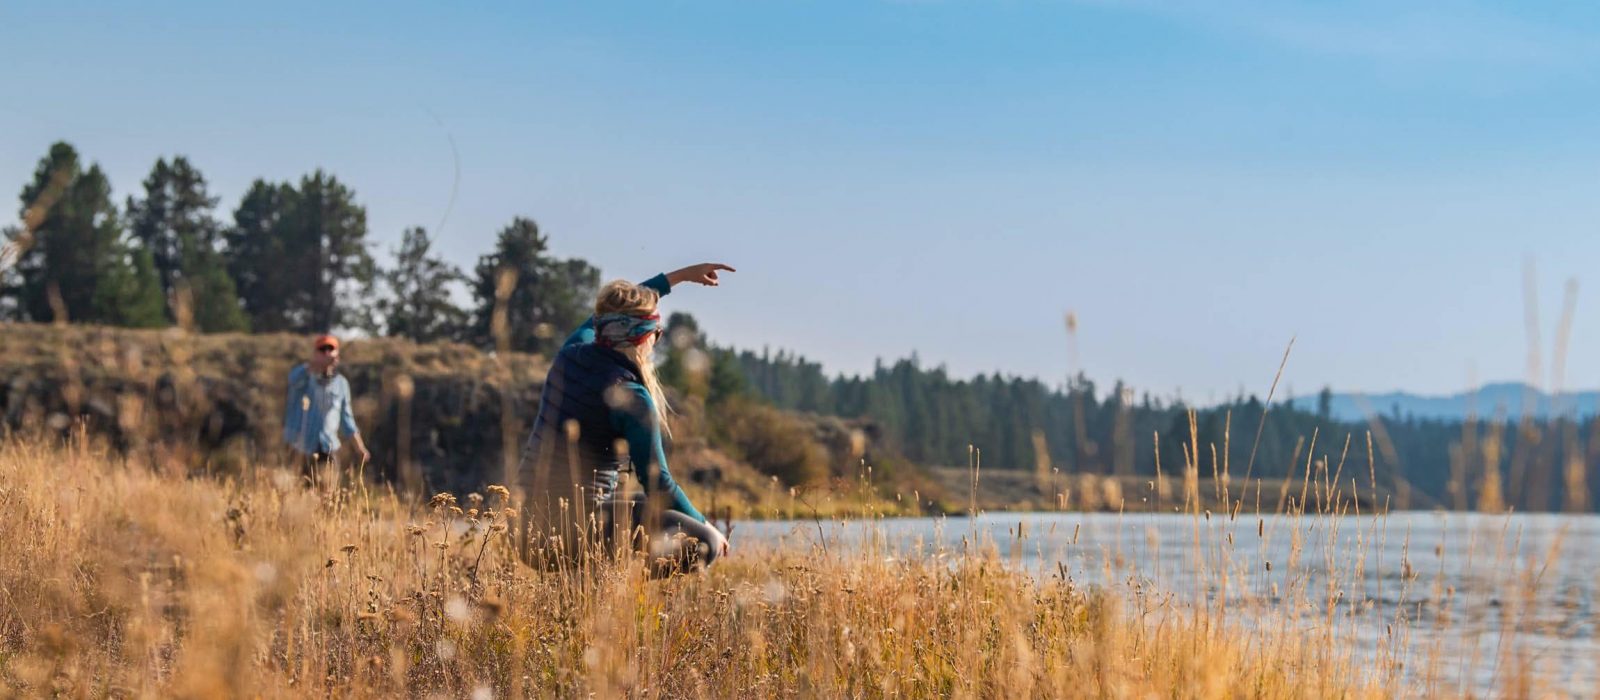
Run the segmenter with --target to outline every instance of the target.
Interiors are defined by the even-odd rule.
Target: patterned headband
[[[617,313],[598,316],[595,320],[596,342],[605,347],[636,346],[642,343],[652,333],[661,328],[659,313],[645,316],[636,316]]]

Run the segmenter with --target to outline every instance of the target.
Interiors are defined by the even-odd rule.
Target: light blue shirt
[[[290,371],[283,433],[285,442],[302,453],[335,453],[341,445],[339,435],[355,436],[359,434],[351,406],[351,389],[345,377],[336,374],[324,382],[313,376],[306,364],[298,364]]]

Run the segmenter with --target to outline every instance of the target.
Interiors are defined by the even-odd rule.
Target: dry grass
[[[947,494],[968,492],[967,509],[1022,503],[1044,510],[1178,511],[1195,523],[1181,566],[1194,588],[1178,590],[1137,556],[1107,555],[1103,590],[1016,566],[1026,546],[1019,520],[1013,542],[985,542],[977,530],[959,546],[910,552],[880,540],[828,549],[826,539],[750,546],[733,533],[738,554],[704,574],[652,581],[634,556],[558,573],[532,570],[514,559],[509,494],[437,496],[428,504],[357,478],[349,488],[314,490],[248,452],[227,470],[139,444],[187,444],[223,378],[256,378],[239,405],[272,444],[281,375],[295,355],[296,338],[8,327],[25,351],[1,360],[24,423],[62,424],[47,437],[0,436],[0,554],[0,696],[167,697],[289,696],[596,697],[1350,697],[1466,693],[1484,686],[1454,678],[1449,614],[1456,591],[1442,570],[1431,579],[1401,559],[1404,592],[1380,638],[1361,642],[1356,620],[1389,613],[1363,591],[1367,550],[1383,548],[1385,519],[1344,517],[1386,511],[1390,496],[1377,488],[1370,443],[1362,471],[1340,455],[1308,456],[1294,478],[1265,482],[1203,479],[1193,460],[1152,479],[945,469],[941,484],[870,467],[859,446],[833,447],[827,479],[792,489],[708,445],[698,415],[687,410],[674,464],[716,468],[719,486],[688,485],[705,510],[737,517],[800,517],[807,532],[822,533],[832,519],[948,511]],[[467,350],[377,340],[352,345],[352,372],[366,372],[384,396],[402,375],[409,391],[434,378],[446,397],[458,386],[522,388],[485,397],[478,453],[448,457],[495,462],[539,368],[535,357],[473,355],[464,367],[447,362]],[[1518,629],[1542,611],[1542,563],[1560,558],[1558,541],[1542,559],[1525,559],[1504,530],[1478,554],[1494,576],[1503,633]],[[1552,691],[1535,651],[1510,643],[1471,662],[1494,669],[1496,689],[1527,698]],[[73,407],[101,405],[129,444],[113,452],[83,434],[62,443]],[[1428,640],[1411,637],[1412,611],[1433,615]],[[812,439],[829,446],[850,428],[819,424]],[[441,409],[434,422],[454,435],[469,431]],[[39,380],[39,390],[17,395],[18,378]],[[1353,522],[1362,530],[1353,545],[1339,531]],[[1254,531],[1237,541],[1221,523]],[[363,420],[387,414],[378,398]],[[419,401],[398,401],[414,419]]]
[[[982,512],[1035,512],[1064,511],[1087,512],[1185,512],[1195,505],[1186,500],[1182,481],[1169,478],[1158,480],[1150,476],[1087,474],[1052,474],[1042,480],[1032,472],[1020,470],[985,469],[976,491],[976,506]],[[1254,479],[1247,483],[1227,484],[1229,499],[1222,498],[1223,482],[1209,478],[1197,478],[1196,485],[1200,509],[1227,513],[1240,504],[1264,502],[1269,510],[1286,489],[1298,494],[1301,484],[1299,479],[1276,477]],[[1376,512],[1393,502],[1393,495],[1385,486],[1352,492],[1348,489],[1337,494],[1352,511],[1358,501],[1362,512]],[[930,467],[926,469],[949,492],[967,489],[971,480],[971,469],[963,467]],[[1246,513],[1254,508],[1244,507]]]
[[[275,469],[255,469],[236,479],[190,478],[123,461],[82,441],[65,447],[7,438],[0,447],[0,557],[0,687],[13,694],[100,697],[378,696],[513,697],[1354,697],[1390,695],[1397,687],[1393,673],[1353,668],[1349,650],[1329,644],[1327,635],[1266,629],[1184,607],[1087,592],[1057,577],[1032,577],[1004,565],[989,547],[903,559],[873,545],[850,552],[744,550],[706,573],[652,581],[631,557],[579,571],[539,572],[517,563],[500,514],[503,495],[415,505],[365,488],[311,491]]]

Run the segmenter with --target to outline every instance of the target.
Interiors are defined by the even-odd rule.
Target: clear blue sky
[[[721,259],[741,268],[722,288],[674,294],[671,307],[694,312],[719,342],[794,349],[847,373],[913,352],[960,375],[993,370],[1060,379],[1069,369],[1064,313],[1077,313],[1079,365],[1094,378],[1206,401],[1243,388],[1264,393],[1288,338],[1299,335],[1286,380],[1301,394],[1320,388],[1440,392],[1528,374],[1522,287],[1525,260],[1537,269],[1542,349],[1548,358],[1565,280],[1581,282],[1567,386],[1600,385],[1600,301],[1600,6],[1588,3],[1128,1],[858,2],[437,3],[6,3],[0,6],[0,194],[14,196],[52,141],[65,138],[108,170],[120,197],[130,194],[158,155],[187,154],[211,180],[227,216],[252,178],[289,179],[323,166],[356,188],[384,256],[407,225],[427,225],[454,261],[469,266],[514,215],[536,217],[562,256],[583,256],[611,276],[638,278],[684,262]],[[460,152],[460,192],[441,229],[453,181],[450,137]]]

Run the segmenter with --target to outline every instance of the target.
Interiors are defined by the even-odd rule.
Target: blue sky
[[[451,259],[468,267],[514,215],[536,217],[561,255],[586,257],[610,276],[634,277],[708,258],[741,268],[723,287],[672,296],[721,342],[794,349],[847,373],[913,352],[960,375],[996,371],[1060,379],[1071,366],[1063,315],[1078,315],[1077,366],[1104,384],[1118,377],[1151,392],[1210,401],[1242,389],[1264,393],[1290,336],[1298,337],[1285,381],[1295,389],[1454,391],[1475,382],[1528,377],[1523,274],[1534,269],[1545,382],[1565,282],[1580,283],[1565,385],[1600,385],[1600,323],[1593,322],[1600,229],[1600,7],[1589,3],[994,1],[527,3],[466,7],[432,3],[8,3],[0,6],[0,194],[18,191],[52,140],[67,139],[108,171],[120,196],[132,193],[157,156],[185,153],[209,176],[227,217],[252,178],[291,179],[322,166],[355,187],[384,255],[407,225],[428,226]]]

